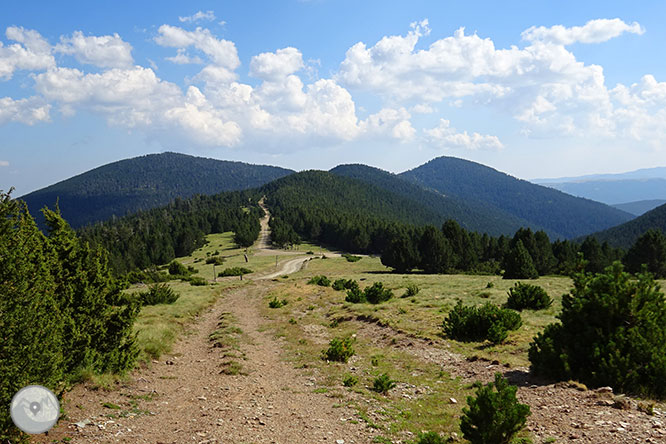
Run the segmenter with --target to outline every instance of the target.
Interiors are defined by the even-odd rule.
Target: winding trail
[[[260,207],[264,210],[265,216],[260,220],[261,228],[260,234],[255,245],[255,255],[266,255],[285,256],[302,255],[301,252],[278,249],[274,248],[270,243],[270,232],[269,223],[271,215],[264,203],[264,197],[259,202]],[[305,263],[315,257],[321,257],[321,255],[308,255],[280,262],[277,265],[278,269],[267,274],[259,274],[251,278],[255,280],[266,280],[293,273],[300,271]],[[339,257],[339,253],[328,253],[327,256],[332,257]]]

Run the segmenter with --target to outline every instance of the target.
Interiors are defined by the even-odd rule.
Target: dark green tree
[[[514,246],[505,257],[504,266],[505,271],[503,277],[505,279],[533,279],[538,278],[538,273],[534,265],[531,257],[521,240],[518,240]]]
[[[419,265],[419,254],[416,248],[414,240],[408,231],[403,229],[396,232],[391,237],[385,250],[382,252],[381,261],[383,265],[394,268],[399,273],[404,273],[410,271]]]
[[[63,318],[59,305],[52,271],[56,264],[43,235],[36,226],[24,203],[10,199],[10,195],[0,192],[0,405],[4,406],[0,411],[0,441],[16,438],[19,431],[13,426],[9,413],[9,407],[13,395],[22,387],[37,382],[58,393],[62,390],[64,353],[63,348]]]
[[[444,273],[450,269],[453,264],[453,254],[449,242],[444,236],[441,231],[432,226],[425,226],[419,242],[420,266],[426,273]]]
[[[464,438],[474,444],[509,444],[525,425],[527,418],[530,414],[530,407],[517,401],[516,395],[517,387],[510,385],[500,373],[495,373],[495,381],[477,388],[475,397],[469,396],[467,400],[468,408],[464,408],[460,426]]]
[[[560,322],[548,325],[543,332],[538,334],[530,346],[529,355],[532,369],[535,373],[556,379],[580,381],[590,386],[612,386],[618,391],[661,398],[666,397],[666,387],[663,383],[666,378],[666,302],[659,286],[649,274],[638,274],[637,279],[624,271],[621,263],[616,262],[603,273],[598,274],[578,273],[574,275],[574,287],[562,300],[562,311],[558,316]]]
[[[627,267],[630,272],[639,272],[644,264],[649,272],[660,278],[666,278],[666,236],[659,230],[652,229],[648,231],[636,240],[634,244],[628,251],[624,261]]]

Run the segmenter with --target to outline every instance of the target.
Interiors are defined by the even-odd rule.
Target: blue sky
[[[666,164],[666,113],[665,2],[419,1],[274,0],[270,1],[134,2],[5,2],[0,8],[0,190],[15,186],[17,196],[115,160],[156,152],[174,151],[215,158],[278,165],[299,170],[312,168],[327,169],[341,163],[362,162],[399,173],[441,155],[464,157],[526,179],[624,171]]]

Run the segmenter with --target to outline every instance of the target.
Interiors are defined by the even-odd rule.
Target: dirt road
[[[51,442],[68,438],[77,443],[127,442],[132,443],[314,443],[366,443],[372,440],[371,432],[362,424],[353,424],[354,412],[344,407],[335,406],[336,400],[313,392],[313,380],[301,370],[296,370],[281,358],[281,342],[263,328],[265,320],[259,314],[258,307],[271,284],[263,284],[230,291],[208,311],[197,319],[192,332],[177,344],[172,354],[154,363],[151,368],[136,371],[127,383],[114,392],[92,391],[81,385],[67,395],[65,403],[67,415],[47,437],[35,442]],[[236,325],[243,331],[237,351],[215,347],[208,337],[217,328],[220,317],[237,320]],[[242,374],[232,375],[221,373],[233,353],[245,355],[240,361]]]

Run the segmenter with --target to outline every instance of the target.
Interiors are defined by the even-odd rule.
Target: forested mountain
[[[283,168],[204,158],[169,152],[138,157],[108,164],[21,197],[28,205],[30,212],[40,223],[43,219],[39,210],[45,206],[53,207],[58,200],[61,213],[74,229],[93,222],[106,220],[114,216],[120,217],[138,211],[165,205],[177,197],[185,198],[198,194],[208,195],[227,191],[253,188],[294,172]]]
[[[639,237],[651,229],[656,229],[666,234],[666,203],[626,223],[591,235],[601,242],[607,242],[614,246],[626,248],[630,247]]]
[[[257,204],[259,196],[251,191],[221,193],[211,196],[197,195],[185,200],[177,199],[165,206],[84,227],[79,230],[79,236],[94,247],[102,247],[109,252],[109,261],[116,273],[122,273],[136,269],[143,269],[153,265],[166,264],[176,257],[189,255],[197,248],[203,245],[207,234],[235,231],[237,243],[243,246],[250,246],[257,238],[260,230],[259,219],[264,213]]]
[[[364,182],[323,171],[311,170],[290,175],[267,184],[260,188],[260,192],[267,196],[267,205],[278,212],[307,210],[327,213],[346,214],[352,219],[359,217],[370,217],[419,225],[430,223],[441,224],[444,220],[437,212],[413,200]]]
[[[528,227],[539,229],[536,225],[491,205],[484,205],[474,202],[468,202],[456,197],[446,196],[436,191],[424,188],[407,180],[402,177],[377,168],[359,164],[350,164],[346,165],[340,165],[330,170],[334,174],[355,179],[375,186],[418,203],[440,216],[441,220],[454,219],[462,227],[468,230],[493,235],[513,235],[520,227]],[[558,235],[551,230],[550,234]]]
[[[652,200],[644,200],[619,204],[611,205],[614,207],[627,212],[636,216],[639,216],[666,203],[666,199],[656,199]]]
[[[435,190],[449,196],[454,196],[472,202],[493,205],[529,222],[567,238],[577,237],[624,223],[632,219],[632,215],[601,203],[571,196],[559,191],[521,180],[480,164],[452,157],[440,157],[412,170],[402,173],[401,176],[415,183]]]

